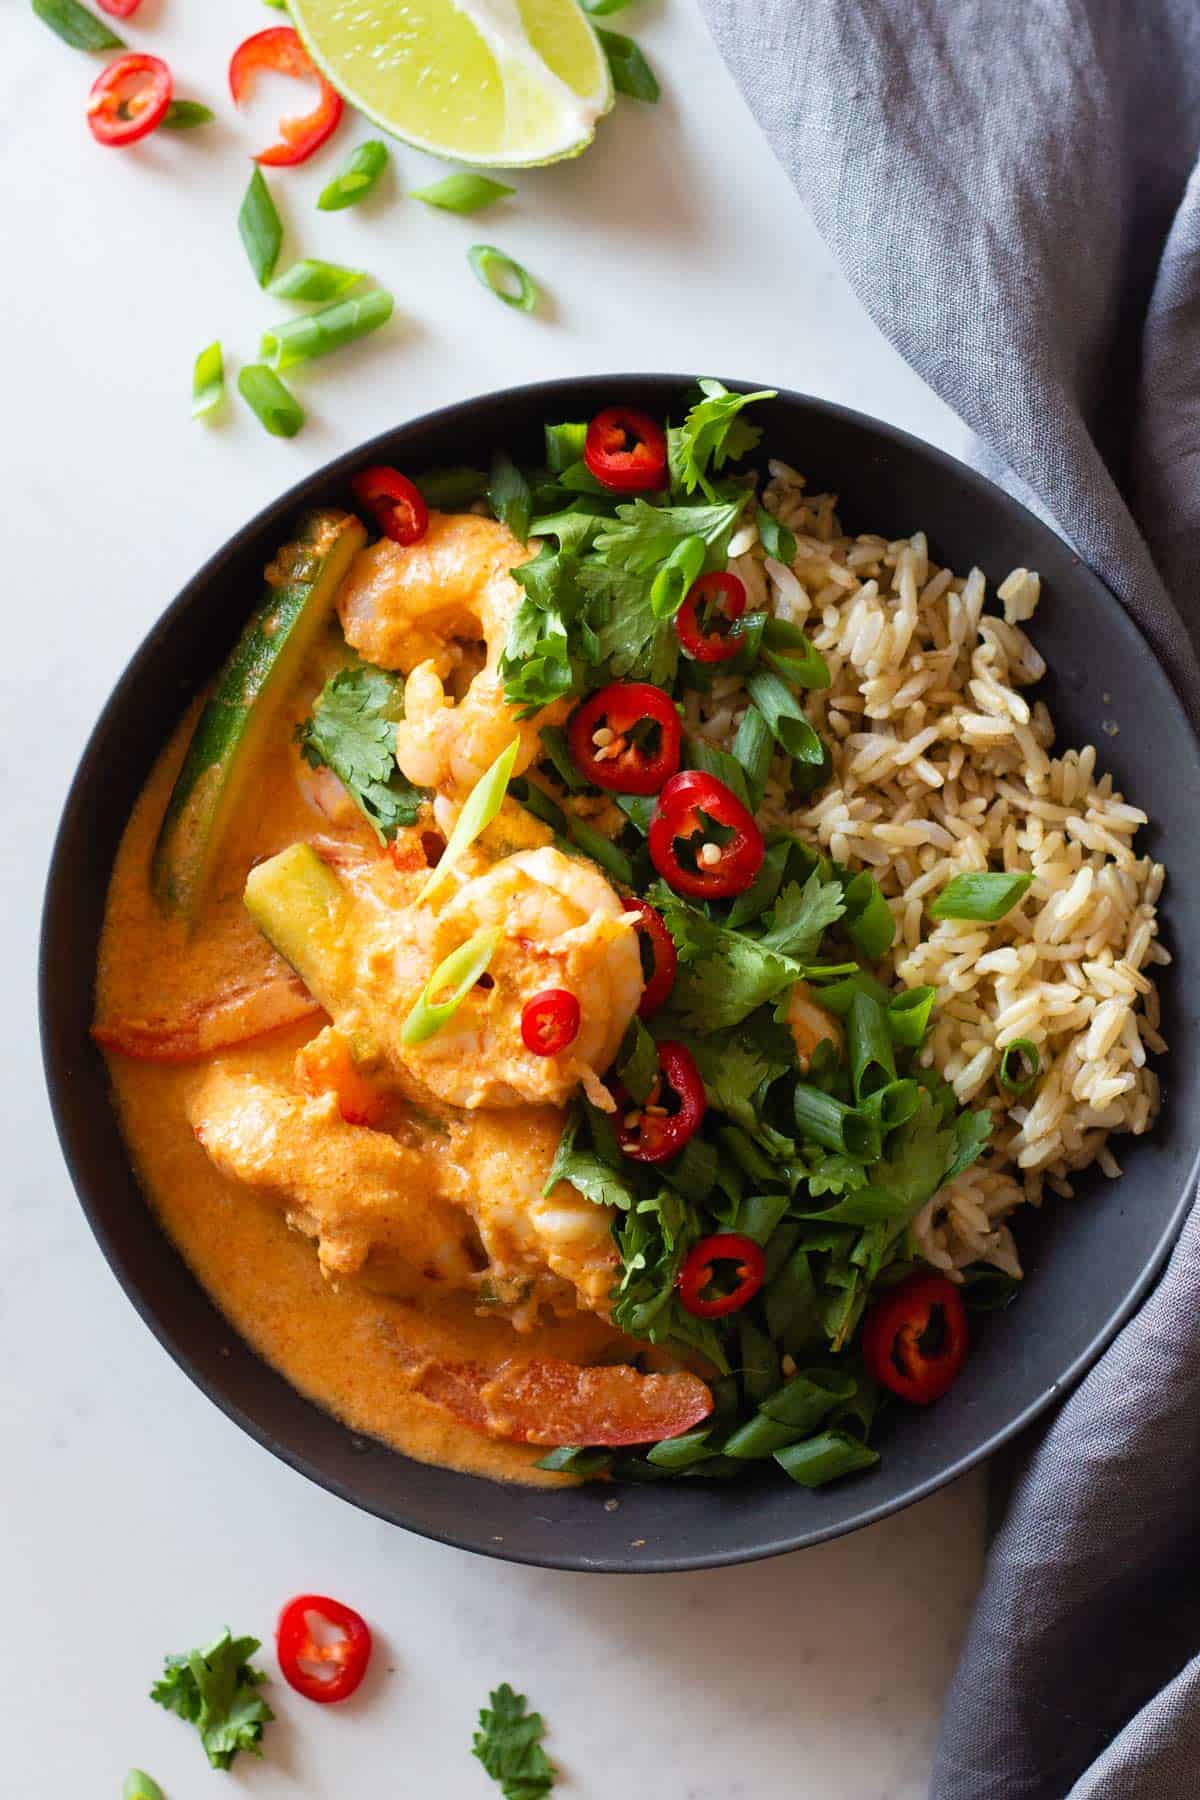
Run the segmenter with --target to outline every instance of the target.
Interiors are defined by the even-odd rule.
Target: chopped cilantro
[[[317,698],[310,718],[297,728],[297,739],[304,759],[313,767],[327,766],[342,782],[382,842],[393,840],[401,827],[415,824],[425,797],[398,769],[394,749],[396,723],[403,715],[403,682],[396,676],[366,663],[335,673]]]
[[[842,882],[835,878],[822,882],[818,871],[814,871],[802,888],[793,881],[783,888],[776,903],[769,928],[759,941],[764,947],[806,963],[815,955],[824,931],[842,917],[845,911]]]
[[[490,1706],[480,1709],[478,1727],[473,1738],[472,1751],[489,1775],[500,1787],[505,1800],[538,1800],[550,1793],[555,1784],[556,1774],[541,1745],[546,1727],[540,1714],[527,1712],[528,1700],[505,1683],[489,1694]]]
[[[580,581],[589,601],[589,617],[596,635],[597,660],[604,668],[604,679],[641,679],[668,689],[674,679],[679,659],[679,640],[670,621],[656,618],[650,601],[651,581],[626,569],[612,567],[595,561],[583,564]]]
[[[641,497],[618,507],[616,521],[605,521],[595,540],[596,551],[611,563],[639,574],[651,573],[668,558],[679,542],[690,536],[700,536],[718,561],[723,565],[725,548],[746,502],[745,494],[734,501],[701,506],[654,506]]]
[[[166,1657],[163,1676],[151,1687],[151,1699],[196,1727],[211,1767],[228,1771],[239,1750],[261,1757],[262,1728],[275,1717],[257,1689],[268,1677],[251,1666],[250,1659],[260,1648],[260,1641],[252,1637],[234,1638],[227,1628],[208,1648]]]
[[[713,490],[708,479],[710,469],[719,470],[729,461],[736,461],[756,447],[762,435],[761,428],[741,416],[743,409],[755,401],[775,398],[776,390],[764,390],[748,394],[731,393],[719,381],[705,378],[697,383],[705,397],[690,409],[681,427],[671,429],[668,435],[672,487],[689,494],[699,488],[712,500]]]

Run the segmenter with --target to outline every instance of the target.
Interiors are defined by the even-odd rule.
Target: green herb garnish
[[[1029,872],[969,872],[953,877],[929,907],[929,916],[936,920],[959,920],[989,923],[998,922],[1018,903],[1032,883],[1033,877]]]
[[[197,418],[208,415],[217,407],[224,393],[224,369],[221,342],[215,341],[200,352],[196,360],[193,374],[192,417]]]
[[[596,33],[609,64],[615,90],[619,94],[652,104],[658,102],[661,90],[654,73],[637,43],[626,35],[597,27]]]
[[[251,1637],[233,1638],[227,1628],[207,1649],[166,1657],[164,1674],[149,1692],[152,1700],[196,1727],[209,1762],[214,1769],[228,1770],[241,1750],[260,1757],[263,1728],[275,1716],[257,1690],[268,1677],[251,1666],[250,1659],[260,1648],[260,1641]]]
[[[271,367],[278,371],[334,352],[378,329],[392,317],[394,304],[392,294],[382,290],[374,290],[364,295],[344,299],[311,314],[285,321],[264,333],[261,342],[261,354]]]
[[[700,488],[711,501],[715,495],[709,479],[710,471],[720,471],[728,461],[736,461],[756,447],[762,436],[761,428],[741,415],[745,408],[758,401],[776,398],[776,390],[762,390],[746,394],[731,392],[718,380],[704,377],[698,384],[704,397],[690,409],[682,425],[668,433],[672,487],[687,495]]]
[[[380,140],[369,140],[356,148],[331,181],[323,189],[317,201],[318,209],[326,211],[342,210],[357,204],[368,195],[378,182],[389,160],[388,150]]]
[[[526,268],[493,246],[479,244],[472,246],[467,253],[469,263],[479,282],[508,306],[527,313],[534,312],[538,298],[538,288]]]
[[[516,736],[475,785],[466,800],[440,859],[423,886],[418,901],[425,901],[441,886],[463,854],[497,816],[505,796],[520,746],[520,738]]]
[[[460,172],[451,175],[425,188],[411,191],[413,197],[437,208],[460,214],[468,214],[482,210],[515,193],[515,189],[485,176],[469,172]]]
[[[125,48],[125,42],[102,21],[75,0],[32,0],[33,12],[70,46],[87,51],[96,51]]]
[[[505,1683],[489,1694],[489,1707],[480,1710],[478,1728],[473,1737],[472,1750],[489,1775],[500,1787],[505,1800],[538,1800],[553,1789],[557,1777],[541,1745],[545,1727],[541,1714],[527,1712],[528,1701]]]
[[[395,760],[395,725],[403,716],[403,681],[397,676],[368,664],[337,671],[316,699],[310,718],[297,728],[297,741],[305,760],[313,767],[328,767],[341,781],[382,842],[391,842],[401,828],[415,824],[427,796],[403,775]]]
[[[364,271],[315,259],[304,259],[295,263],[284,273],[271,281],[269,291],[273,296],[301,302],[322,303],[339,299],[366,278]]]
[[[261,287],[265,287],[273,274],[282,245],[283,233],[282,222],[261,170],[256,167],[251,176],[238,216],[238,229],[255,277]]]
[[[198,102],[186,99],[171,100],[161,123],[163,128],[175,130],[190,130],[215,121],[215,115],[211,109]]]
[[[294,437],[302,427],[305,417],[303,409],[275,372],[261,363],[243,367],[238,376],[238,390],[270,435],[288,438]]]
[[[488,927],[480,930],[452,952],[438,965],[404,1022],[400,1035],[403,1045],[414,1046],[429,1040],[447,1023],[486,971],[503,934],[501,927]]]

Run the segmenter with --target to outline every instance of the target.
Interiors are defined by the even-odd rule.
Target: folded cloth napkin
[[[1200,718],[1200,668],[1188,630],[1200,632],[1200,3],[1183,0],[700,0],[714,35],[766,134],[877,325],[979,436],[982,461],[1039,504],[1119,596],[1156,650],[1195,720]],[[1194,1211],[1158,1289],[1058,1414],[1016,1483],[946,1711],[932,1788],[937,1800],[1196,1800],[1200,1784],[1200,1212]]]

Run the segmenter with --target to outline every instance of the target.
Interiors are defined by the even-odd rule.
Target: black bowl
[[[495,446],[537,461],[543,421],[589,415],[618,398],[678,418],[690,384],[676,376],[624,376],[560,381],[503,392],[448,408],[389,433],[311,476],[248,524],[183,590],[136,653],[94,729],[69,795],[50,871],[41,948],[41,1013],[45,1066],[62,1146],[88,1220],[121,1285],[167,1351],[222,1409],[277,1456],[357,1506],[432,1538],[510,1560],[570,1569],[672,1571],[768,1556],[850,1531],[925,1495],[978,1462],[1048,1407],[1084,1372],[1145,1295],[1177,1231],[1196,1175],[1200,1089],[1194,997],[1200,990],[1200,914],[1184,898],[1200,890],[1200,768],[1196,742],[1168,678],[1117,601],[1056,535],[981,476],[907,435],[850,411],[791,393],[756,408],[766,450],[807,472],[816,490],[836,490],[848,528],[898,536],[925,527],[936,559],[963,571],[978,562],[993,580],[1019,564],[1039,569],[1047,595],[1034,634],[1050,670],[1044,689],[1064,745],[1095,741],[1118,782],[1153,818],[1144,841],[1171,865],[1164,912],[1176,965],[1165,985],[1165,1032],[1172,1046],[1163,1116],[1151,1136],[1119,1144],[1124,1178],[1083,1177],[1076,1201],[1055,1201],[1018,1227],[1029,1276],[1016,1305],[981,1324],[966,1371],[948,1397],[928,1413],[895,1409],[883,1434],[877,1469],[811,1495],[771,1468],[742,1483],[626,1487],[614,1512],[608,1486],[541,1493],[421,1465],[352,1433],[297,1392],[236,1337],[147,1212],[115,1121],[103,1060],[89,1038],[97,944],[110,869],[126,819],[161,747],[188,701],[220,664],[258,594],[261,572],[301,506],[348,501],[348,476],[369,461],[415,468],[486,461]]]

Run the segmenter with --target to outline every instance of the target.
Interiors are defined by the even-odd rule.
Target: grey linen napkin
[[[1200,627],[1200,0],[700,0],[714,35],[770,141],[877,325],[979,436],[981,461],[1046,512],[1120,597],[1157,651],[1195,719],[1200,717],[1200,666],[1185,624]],[[990,1556],[985,1585],[946,1709],[933,1783],[935,1800],[1195,1800],[1200,1790],[1200,1215],[1195,1209],[1158,1289],[1059,1413],[1019,1477]]]

